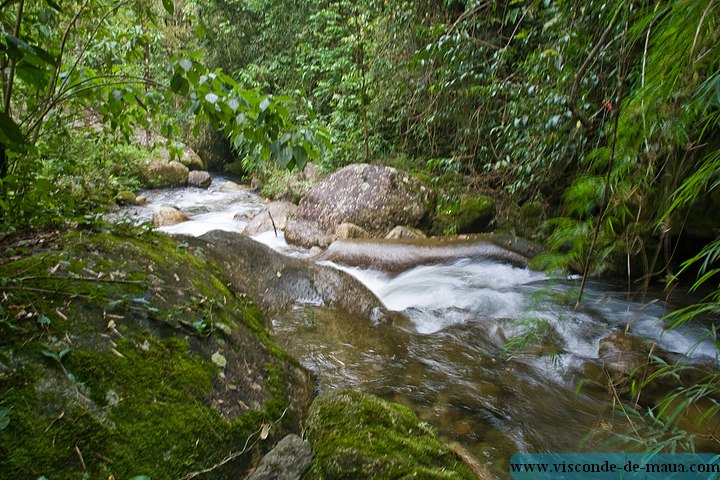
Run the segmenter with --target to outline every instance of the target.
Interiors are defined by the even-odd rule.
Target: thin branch
[[[620,80],[620,84],[617,102],[618,102],[614,120],[613,135],[610,158],[608,163],[603,194],[602,211],[597,220],[589,251],[586,257],[583,269],[582,279],[575,307],[576,311],[581,303],[587,280],[590,264],[599,235],[600,229],[609,207],[611,174],[615,163],[616,155],[617,135],[621,110],[621,104],[623,97],[623,88],[626,76],[624,71]]]
[[[566,105],[588,131],[593,130],[593,125],[577,106],[580,84],[587,70],[590,66],[601,48],[605,43],[609,35],[620,17],[619,14],[624,4],[624,1],[616,11],[612,19],[593,48],[590,52],[581,66],[576,73],[570,96],[566,102]]]
[[[278,236],[276,225],[270,211],[270,209],[269,208],[267,212],[272,224],[274,232],[276,237]]]
[[[64,94],[48,101],[51,108],[46,108],[48,104],[44,103],[37,105],[20,124],[22,126],[26,123],[39,111],[44,108],[46,110],[43,115],[47,115],[55,106],[80,92],[91,90],[93,88],[99,88],[112,85],[119,85],[127,83],[141,83],[154,86],[163,89],[168,89],[169,87],[152,79],[133,75],[118,75],[109,74],[105,75],[99,75],[87,78],[72,84],[67,87]],[[122,81],[110,82],[96,85],[80,90],[70,91],[77,87],[99,79],[103,79],[124,80]],[[38,122],[42,118],[38,118],[30,129],[32,132],[36,127]]]
[[[87,50],[94,41],[96,34],[100,27],[107,19],[110,15],[129,2],[131,0],[125,0],[125,1],[118,3],[115,7],[108,10],[98,22],[86,41],[77,57],[77,58],[60,87],[59,93],[61,94],[70,79],[72,74],[83,59]],[[83,7],[84,9],[89,1],[87,0]]]
[[[4,94],[4,113],[9,116],[10,112],[11,101],[14,79],[16,68],[16,63],[13,59],[10,66],[10,70],[6,87]],[[18,8],[18,12],[14,32],[14,37],[19,38],[21,30],[25,1],[21,0]]]
[[[447,31],[448,34],[452,32],[461,22],[474,15],[478,13],[484,8],[488,6],[490,2],[485,1],[487,2],[481,3],[472,9],[460,15]]]
[[[119,280],[87,277],[65,277],[46,275],[48,276],[32,276],[17,278],[16,281],[20,282],[38,280],[60,280],[73,281],[107,283],[126,284],[135,285],[147,285],[148,282]]]
[[[96,34],[100,27],[110,15],[129,2],[131,0],[126,0],[119,3],[113,8],[109,9],[105,14],[98,22],[78,55],[76,60],[68,72],[56,95],[56,98],[62,97],[66,88],[67,84],[71,78],[72,74],[83,59],[87,50],[94,40]],[[28,137],[33,131],[35,142],[39,135],[39,131],[44,119],[47,115],[58,102],[54,101],[49,103],[28,132]],[[90,2],[90,0],[86,0],[75,15],[65,31],[63,42],[66,42],[70,31],[79,18],[81,14]],[[61,65],[59,63],[56,70],[60,69]]]
[[[77,11],[63,33],[63,37],[60,46],[60,50],[57,58],[55,71],[53,71],[53,75],[48,85],[48,91],[46,97],[46,102],[50,99],[54,93],[57,85],[57,81],[62,63],[62,59],[64,55],[69,35],[74,26],[77,22],[80,16],[91,0],[86,0],[84,4]]]

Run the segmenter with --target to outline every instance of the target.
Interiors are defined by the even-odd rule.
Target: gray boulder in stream
[[[186,237],[185,241],[190,245],[199,246],[220,266],[233,285],[241,291],[248,292],[257,302],[262,311],[269,313],[281,311],[297,303],[329,307],[346,313],[352,316],[367,319],[377,323],[389,321],[394,314],[388,311],[379,299],[359,281],[344,272],[325,266],[316,265],[308,261],[283,255],[260,243],[244,235],[238,233],[215,230],[196,238]]]
[[[373,237],[384,237],[397,225],[419,226],[430,216],[433,205],[432,191],[419,180],[408,173],[389,167],[364,164],[354,164],[346,167],[330,175],[314,186],[300,202],[297,214],[289,221],[285,231],[286,241],[307,247],[318,246],[325,247],[332,241],[336,228],[343,223],[351,223],[365,230]]]

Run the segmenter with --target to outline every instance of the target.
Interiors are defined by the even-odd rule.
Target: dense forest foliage
[[[489,194],[501,202],[496,227],[537,237],[551,249],[541,265],[597,276],[611,271],[635,290],[655,280],[670,280],[683,271],[700,272],[696,285],[713,289],[701,305],[677,312],[672,320],[682,322],[699,312],[718,315],[720,304],[717,276],[720,247],[720,3],[710,0],[447,0],[443,1],[257,0],[1,0],[0,5],[0,232],[92,222],[119,190],[138,188],[136,166],[153,148],[164,147],[177,156],[184,141],[200,149],[230,147],[219,168],[263,178],[269,186],[287,177],[286,168],[302,167],[312,159],[325,172],[356,162],[380,163],[412,171],[438,189],[437,210],[452,209],[466,192]],[[522,209],[530,209],[544,223],[523,224]],[[137,140],[141,131],[151,131],[156,144]]]

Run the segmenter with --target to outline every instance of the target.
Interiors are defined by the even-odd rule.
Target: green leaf
[[[180,74],[177,73],[172,77],[170,86],[171,90],[176,93],[182,95],[186,95],[189,90],[189,84],[187,80]]]
[[[17,123],[9,116],[4,112],[0,112],[0,132],[9,140],[14,143],[19,144],[28,144],[25,137]]]
[[[46,69],[37,66],[27,62],[21,62],[16,68],[16,75],[26,83],[40,90],[44,90],[47,86],[50,72]]]
[[[48,358],[58,361],[60,360],[57,354],[54,352],[47,350],[42,350],[42,355]]]
[[[3,430],[9,425],[10,421],[10,413],[12,409],[10,408],[0,408],[0,431]]]
[[[304,169],[307,162],[308,156],[306,151],[303,146],[297,145],[293,147],[293,156],[295,160],[296,168],[300,170]]]
[[[288,168],[292,168],[291,162],[293,159],[293,149],[288,146],[281,148],[278,153],[276,160],[280,166]]]
[[[174,15],[175,8],[173,0],[163,0],[163,6],[167,12],[171,15]]]

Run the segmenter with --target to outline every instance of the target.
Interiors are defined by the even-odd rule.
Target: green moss
[[[308,422],[307,435],[316,454],[308,478],[329,479],[371,478],[382,479],[420,478],[433,479],[470,479],[475,477],[454,455],[448,447],[439,442],[429,426],[419,421],[411,411],[399,405],[389,403],[370,395],[354,391],[324,392],[312,405]]]
[[[461,196],[457,201],[452,203],[439,205],[432,231],[437,234],[460,233],[473,233],[485,231],[487,230],[495,215],[495,201],[489,197],[481,196]]]
[[[0,283],[8,294],[0,303],[0,408],[10,408],[8,427],[0,431],[0,479],[13,478],[126,478],[141,474],[157,479],[175,479],[215,464],[231,452],[241,450],[248,437],[264,423],[286,414],[277,435],[297,426],[301,419],[290,409],[293,375],[288,374],[289,356],[268,339],[264,319],[252,300],[228,290],[217,267],[160,234],[118,235],[103,233],[73,232],[43,252],[0,265]],[[269,442],[202,478],[239,478],[260,451],[270,447]],[[222,370],[210,360],[217,350],[227,356],[229,366]],[[197,321],[224,327],[201,332],[193,327]],[[244,379],[245,370],[263,373]]]

